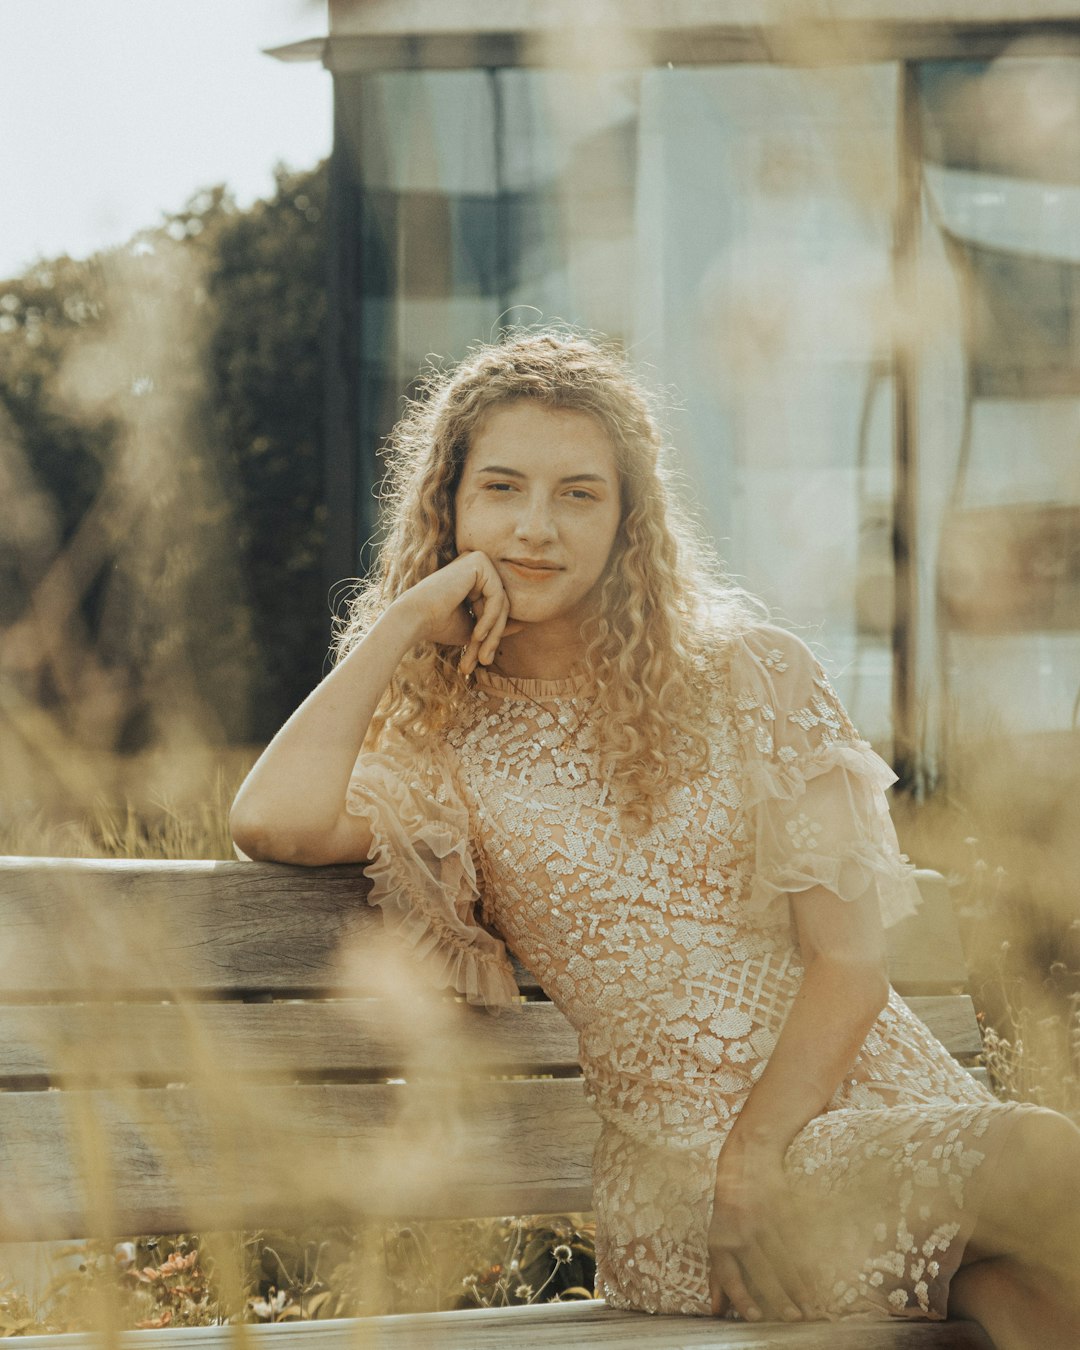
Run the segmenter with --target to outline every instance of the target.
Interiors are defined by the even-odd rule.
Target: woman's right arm
[[[349,781],[373,714],[403,656],[421,640],[463,646],[462,669],[466,674],[480,661],[490,661],[507,627],[509,606],[498,576],[486,555],[476,552],[463,555],[416,585],[392,603],[363,639],[295,711],[257,760],[237,794],[230,815],[230,829],[237,848],[254,860],[310,865],[363,861],[370,853],[371,833],[367,820],[349,814],[345,805]],[[465,610],[466,601],[474,607],[475,621]]]

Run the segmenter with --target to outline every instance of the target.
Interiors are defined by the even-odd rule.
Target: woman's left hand
[[[718,1158],[712,1218],[708,1234],[710,1296],[713,1315],[722,1316],[732,1307],[743,1320],[799,1320],[812,1315],[809,1289],[801,1271],[793,1202],[783,1170],[781,1155],[742,1146],[730,1138]]]

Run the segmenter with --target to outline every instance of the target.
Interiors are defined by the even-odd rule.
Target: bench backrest
[[[590,1157],[597,1126],[580,1089],[574,1031],[521,969],[524,1006],[496,1018],[425,990],[414,969],[382,940],[380,916],[362,902],[367,884],[359,867],[314,869],[218,862],[136,862],[5,858],[0,867],[0,1240],[286,1225],[305,1215],[461,1216],[588,1210]],[[955,1054],[975,1055],[980,1049],[978,1027],[963,989],[964,966],[945,883],[934,873],[923,873],[923,910],[889,935],[893,983]]]

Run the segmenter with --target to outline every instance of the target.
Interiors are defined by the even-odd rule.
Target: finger
[[[475,645],[478,649],[494,621],[494,609],[493,600],[497,595],[481,575],[476,579],[471,591],[463,599],[462,604],[472,627],[466,645]]]
[[[788,1233],[772,1222],[761,1233],[761,1243],[766,1257],[778,1275],[790,1299],[797,1305],[804,1317],[812,1317],[814,1300],[812,1291],[814,1282],[805,1245],[798,1234]]]
[[[475,621],[472,637],[478,648],[489,634],[498,618],[499,604],[505,595],[497,576],[498,575],[483,573],[478,577],[476,585],[467,598]]]
[[[725,1249],[712,1249],[710,1253],[710,1263],[711,1271],[717,1282],[722,1295],[726,1297],[740,1317],[747,1321],[760,1321],[763,1315],[761,1309],[749,1290],[738,1259],[733,1252]]]
[[[475,636],[471,636],[462,648],[459,664],[459,669],[463,675],[467,676],[471,674],[477,665],[478,651]]]
[[[507,616],[509,608],[507,599],[504,593],[485,597],[483,613],[477,624],[474,635],[478,648],[483,648],[489,645],[492,638],[500,633],[502,624]]]
[[[725,1293],[714,1262],[710,1262],[709,1281],[710,1304],[712,1315],[716,1317],[725,1317],[730,1307],[730,1302]]]
[[[492,629],[482,645],[479,658],[484,664],[490,664],[494,659],[503,636],[507,634],[510,612],[509,600],[505,596],[499,606],[499,612],[493,624]]]
[[[477,601],[473,607],[474,615],[480,614],[475,620],[472,632],[463,648],[459,666],[463,674],[468,675],[475,669],[479,661],[486,630],[494,620],[492,618],[492,610],[497,607],[489,603],[485,606],[482,601]]]
[[[476,650],[474,637],[470,636],[462,648],[458,664],[459,671],[466,676],[471,674],[476,664]]]
[[[746,1251],[743,1264],[746,1276],[759,1298],[760,1305],[771,1316],[781,1318],[786,1321],[801,1320],[803,1315],[788,1287],[790,1273],[786,1268],[788,1264],[785,1260],[782,1265],[774,1261],[759,1242],[754,1242]]]
[[[482,583],[478,583],[466,598],[464,603],[472,621],[472,630],[463,648],[459,667],[466,676],[472,673],[477,664],[481,644],[486,633],[494,620],[493,611],[498,607],[492,603],[492,598],[481,587]]]
[[[493,660],[509,619],[510,601],[497,572],[492,568],[489,576],[485,576],[482,599],[483,611],[474,634],[478,650],[478,660],[488,665]]]

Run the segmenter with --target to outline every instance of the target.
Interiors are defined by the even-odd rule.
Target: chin
[[[529,627],[536,627],[543,624],[557,624],[583,621],[583,615],[576,609],[568,609],[560,607],[546,608],[523,606],[519,608],[512,608],[507,620]]]
[[[587,611],[587,606],[584,602],[584,597],[567,602],[559,601],[555,597],[527,596],[511,597],[509,620],[526,625],[532,625],[573,620],[583,620]]]
[[[538,613],[528,606],[518,608],[512,606],[508,616],[508,621],[523,624],[535,624],[553,616],[548,614]]]
[[[543,612],[528,606],[519,608],[512,608],[508,617],[508,622],[512,622],[527,626],[533,626],[560,617],[558,612]]]

